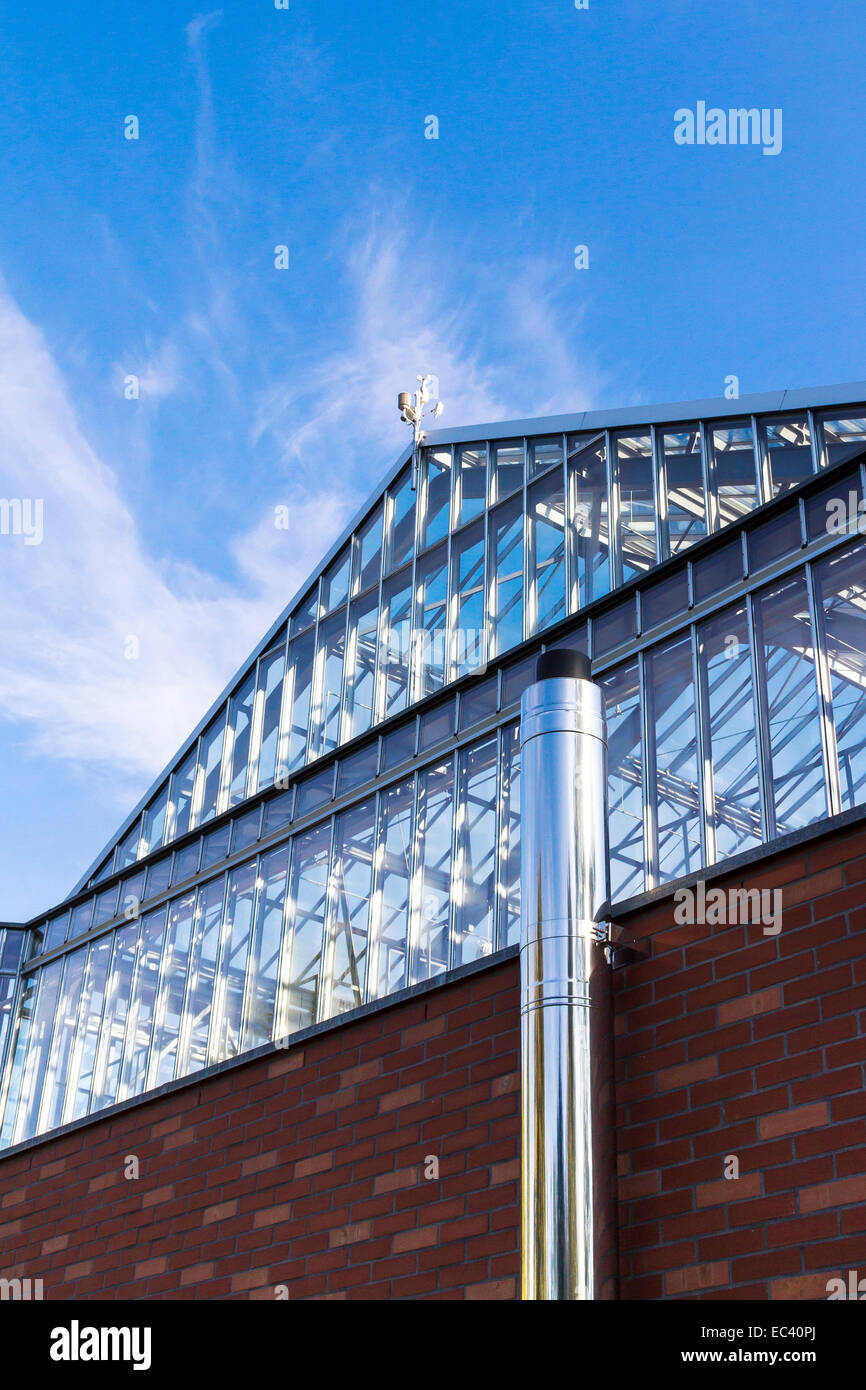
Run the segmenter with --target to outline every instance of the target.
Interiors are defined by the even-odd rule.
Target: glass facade
[[[30,925],[27,959],[21,962],[23,931],[0,928],[0,1143],[6,1146],[479,959],[518,941],[521,789],[516,707],[542,645],[570,644],[590,655],[607,704],[610,895],[615,903],[866,802],[866,512],[861,455],[866,455],[866,407],[531,436],[430,447],[422,453],[417,493],[405,468],[385,490],[234,685],[82,888],[47,918]]]

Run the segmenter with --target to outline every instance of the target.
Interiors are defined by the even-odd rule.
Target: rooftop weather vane
[[[436,379],[431,374],[416,377],[420,387],[415,393],[401,392],[398,396],[398,409],[403,422],[412,424],[414,433],[412,479],[412,489],[416,488],[421,446],[426,436],[421,426],[424,415],[431,415],[435,420],[441,416],[444,406],[442,400],[437,400],[431,404],[433,383]]]

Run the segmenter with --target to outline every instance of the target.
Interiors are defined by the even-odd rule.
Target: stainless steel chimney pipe
[[[521,716],[521,899],[522,1297],[528,1300],[586,1300],[616,1297],[615,1156],[612,1055],[613,1051],[610,968],[605,954],[603,922],[607,913],[606,737],[602,691],[591,679],[588,659],[568,650],[554,650],[539,657],[535,683],[523,693]]]

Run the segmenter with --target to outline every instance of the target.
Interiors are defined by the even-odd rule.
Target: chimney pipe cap
[[[592,679],[590,662],[587,656],[576,650],[565,648],[556,648],[545,651],[538,657],[536,665],[536,681],[542,681],[553,678]]]

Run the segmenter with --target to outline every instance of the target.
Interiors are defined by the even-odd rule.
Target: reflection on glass
[[[196,895],[194,891],[170,903],[160,975],[159,992],[154,1021],[153,1043],[149,1060],[147,1082],[148,1088],[160,1086],[174,1077],[179,1026],[181,1021]]]
[[[384,789],[380,796],[374,885],[373,952],[370,971],[369,997],[379,998],[404,987],[406,982],[414,790],[414,780],[410,778]]]
[[[623,583],[644,573],[656,563],[657,557],[655,526],[652,447],[649,433],[631,436],[618,436],[616,440],[615,464],[619,511],[619,532],[622,566]]]
[[[321,594],[322,614],[332,612],[342,605],[348,597],[350,577],[350,548],[348,544],[332,563],[323,576]]]
[[[225,892],[225,875],[199,887],[196,905],[191,947],[188,988],[176,1075],[180,1077],[207,1064],[208,1054],[208,1042],[216,965],[219,947]]]
[[[144,816],[142,843],[140,849],[140,858],[162,846],[165,831],[168,802],[168,784],[166,783],[161,789],[145,811]]]
[[[60,994],[48,1070],[45,1079],[39,1119],[39,1130],[57,1128],[62,1122],[69,1062],[76,1031],[87,955],[87,948],[81,948],[67,955],[62,963],[64,968],[62,989]]]
[[[655,807],[658,845],[657,861],[659,882],[664,882],[691,872],[701,865],[701,841],[700,830],[702,809],[699,783],[695,693],[693,684],[691,642],[687,636],[655,650],[647,655],[647,686],[651,703],[654,737],[650,750],[650,771],[649,794]]]
[[[379,617],[378,595],[374,592],[352,603],[350,610],[346,671],[346,687],[342,718],[341,742],[345,742],[367,730],[374,720],[378,621]]]
[[[826,418],[822,423],[824,466],[833,466],[866,451],[866,416],[855,416]]]
[[[454,914],[452,967],[485,957],[493,951],[494,933],[496,862],[496,813],[498,738],[494,736],[459,753],[456,825],[456,855],[454,879]]]
[[[645,884],[645,858],[642,790],[643,782],[640,690],[637,662],[616,669],[602,680],[606,711],[608,745],[607,754],[608,816],[610,892],[612,901],[625,899],[643,891]]]
[[[523,547],[524,517],[521,497],[494,509],[489,518],[490,581],[490,656],[499,655],[523,641]]]
[[[454,680],[485,663],[486,649],[484,618],[484,592],[485,552],[483,523],[479,522],[454,538],[451,558],[452,578],[453,625],[450,644],[451,676]]]
[[[715,427],[712,431],[714,470],[719,513],[719,524],[723,526],[735,521],[755,508],[759,501],[756,478],[754,443],[751,426],[744,422],[736,424]]]
[[[754,848],[762,842],[762,823],[756,730],[757,726],[749,635],[745,608],[742,604],[731,608],[701,625],[698,632],[699,668],[704,689],[709,739],[709,755],[705,773],[711,780],[714,831],[717,859],[725,858]]]
[[[253,670],[231,700],[230,717],[230,732],[231,748],[229,757],[227,806],[234,806],[243,800],[246,794],[255,688],[255,670]]]
[[[382,628],[380,635],[380,664],[383,706],[381,717],[388,718],[404,709],[408,702],[412,592],[410,572],[406,571],[383,585]]]
[[[281,649],[261,658],[259,665],[257,698],[261,705],[261,738],[257,766],[257,775],[254,785],[251,779],[250,792],[261,790],[273,784],[275,778],[278,747],[285,664],[285,653]]]
[[[480,515],[485,508],[487,451],[485,445],[458,446],[456,451],[455,504],[455,525],[460,526]]]
[[[383,535],[383,508],[380,503],[368,521],[364,523],[357,533],[355,551],[355,564],[353,594],[364,592],[374,584],[378,584],[381,567],[381,555]]]
[[[832,709],[838,756],[842,810],[846,810],[866,802],[866,545],[860,543],[819,565],[815,569],[817,601],[821,608],[832,698]]]
[[[224,741],[226,717],[223,710],[205,732],[201,738],[199,809],[191,825],[201,825],[213,818],[217,811],[219,798],[222,757]],[[241,735],[244,742],[248,742],[248,736]],[[246,769],[244,764],[243,773],[244,778]],[[245,684],[250,687],[249,679]]]
[[[110,933],[90,946],[80,1009],[78,1027],[69,1070],[63,1119],[65,1123],[85,1115],[88,1110],[93,1073],[111,955],[112,937]]]
[[[292,673],[291,713],[285,769],[291,772],[305,763],[310,717],[314,659],[314,632],[310,630],[292,641],[289,648],[289,667]]]
[[[777,835],[783,835],[827,815],[827,808],[814,661],[814,650],[805,580],[803,573],[758,596],[755,607],[759,647],[759,675],[765,681]]]
[[[498,442],[491,445],[490,494],[490,504],[493,505],[522,489],[523,481],[524,453],[522,441],[512,442]]]
[[[416,615],[413,660],[414,672],[414,698],[418,700],[440,688],[446,681],[447,594],[447,553],[444,546],[420,559],[416,568]]]
[[[799,417],[789,417],[766,423],[766,434],[773,496],[788,490],[812,475],[812,461],[811,438],[806,415]]]
[[[387,540],[386,559],[386,573],[398,568],[410,558],[414,549],[415,517],[415,493],[412,488],[411,473],[407,470],[388,493],[386,515],[388,519],[386,529]]]
[[[54,1027],[56,1006],[60,985],[63,962],[59,959],[38,972],[39,980],[38,998],[32,1013],[32,1026],[28,1026],[23,1039],[20,1031],[18,1042],[30,1041],[22,1076],[15,1076],[16,1058],[13,1064],[13,1079],[7,1104],[7,1119],[11,1122],[8,1136],[4,1120],[3,1144],[22,1142],[34,1134],[44,1078],[49,1064],[51,1039]],[[16,1115],[10,1106],[19,1083],[20,1089]],[[14,1133],[11,1127],[14,1122]]]
[[[330,962],[330,981],[328,997],[324,1001],[322,1016],[328,1017],[357,1007],[363,1003],[375,829],[375,798],[361,803],[337,818],[336,823],[328,927]]]
[[[556,466],[561,466],[563,460],[561,435],[548,438],[540,438],[530,441],[529,448],[528,477],[530,481],[543,473]]]
[[[561,473],[557,471],[533,484],[528,493],[530,620],[531,632],[541,631],[566,615],[565,554],[565,492]]]
[[[664,432],[662,439],[663,461],[667,500],[667,522],[670,553],[676,555],[707,535],[706,509],[702,465],[700,428],[694,427],[672,432]]]
[[[129,1021],[117,1100],[121,1101],[144,1091],[148,1062],[167,910],[163,907],[143,917],[138,956],[131,1000]]]
[[[229,876],[219,962],[214,997],[214,1012],[209,1049],[210,1061],[217,1063],[237,1055],[240,1049],[245,983],[256,892],[256,870],[254,861],[235,868]]]
[[[450,922],[454,768],[452,759],[422,770],[418,775],[418,855],[412,983],[431,977],[447,968]]]
[[[519,725],[511,725],[502,730],[500,814],[498,860],[498,944],[499,948],[519,942],[520,934],[520,756]]]
[[[326,822],[297,837],[294,841],[289,894],[291,924],[286,975],[285,1022],[280,1032],[285,1035],[308,1026],[315,1021],[317,1012],[327,894],[330,841],[330,825]]]
[[[98,1051],[90,1110],[95,1111],[114,1103],[119,1083],[129,1009],[132,982],[138,946],[139,923],[135,921],[117,931],[114,936],[109,982]]]
[[[427,548],[447,536],[449,528],[451,499],[451,449],[436,450],[428,449],[425,453],[423,477],[424,505],[420,530],[420,548]]]
[[[606,450],[603,435],[587,445],[585,437],[577,436],[568,439],[569,508],[572,521],[572,543],[574,547],[573,571],[578,585],[580,607],[585,606],[608,593],[611,585],[607,478],[606,473]]]
[[[259,878],[259,889],[247,980],[247,993],[242,1050],[257,1048],[272,1039],[274,1033],[280,958],[282,944],[287,875],[291,847],[285,843],[262,857]]]
[[[172,777],[172,798],[173,814],[171,827],[166,839],[172,839],[182,836],[189,830],[193,796],[195,785],[197,762],[197,744],[192,749]]]

